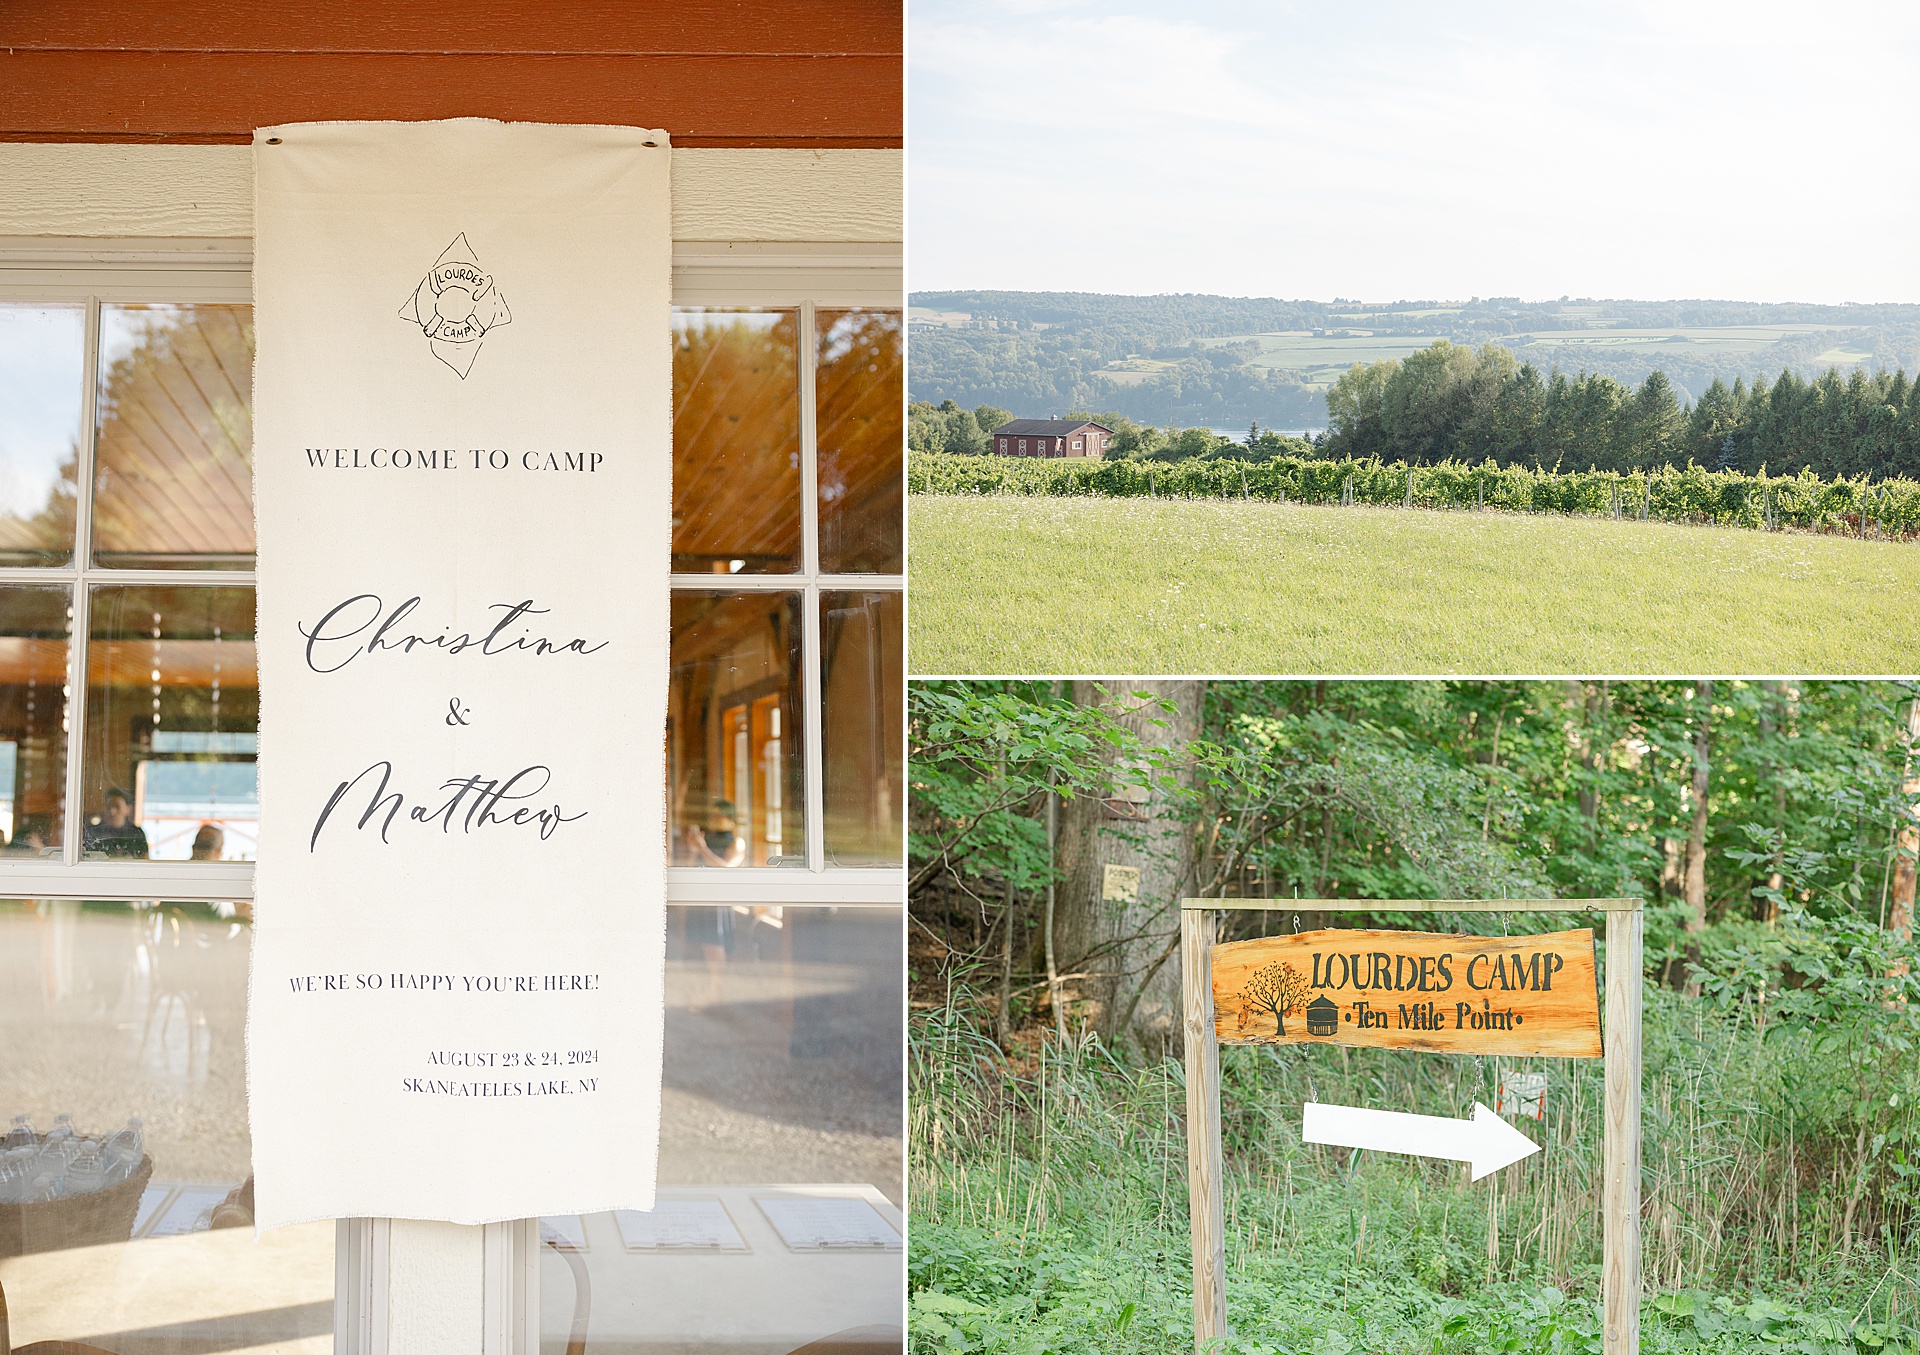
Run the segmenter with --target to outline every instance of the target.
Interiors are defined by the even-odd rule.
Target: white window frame
[[[255,586],[253,570],[105,569],[93,565],[87,546],[91,518],[100,313],[103,303],[252,303],[250,239],[79,239],[0,237],[0,300],[85,304],[85,369],[77,504],[75,560],[68,566],[0,568],[0,584],[57,584],[73,588],[66,809],[61,859],[0,858],[0,897],[148,899],[166,901],[249,900],[254,896],[252,863],[81,861],[89,588],[102,584]],[[901,251],[898,245],[676,243],[673,255],[673,304],[683,306],[798,308],[801,334],[802,568],[787,574],[674,573],[669,586],[680,591],[799,593],[803,610],[801,684],[807,858],[805,868],[666,868],[669,904],[817,905],[901,908],[905,867],[833,867],[825,859],[821,594],[844,591],[905,593],[905,574],[824,574],[819,566],[814,320],[817,310],[862,307],[904,310]]]
[[[252,303],[252,241],[247,238],[0,237],[0,302],[53,302],[85,305],[85,356],[75,560],[62,568],[0,568],[0,583],[56,583],[74,589],[69,663],[67,817],[60,860],[0,858],[0,897],[145,899],[159,901],[244,900],[254,896],[251,863],[80,861],[89,587],[102,583],[255,586],[254,571],[100,569],[89,559],[100,307],[107,303]],[[825,863],[821,595],[827,591],[898,592],[905,596],[905,574],[824,574],[819,570],[814,318],[820,308],[906,309],[900,244],[675,242],[672,301],[676,306],[796,307],[800,310],[803,533],[801,571],[787,574],[672,574],[673,590],[801,593],[803,606],[802,663],[807,868],[667,868],[668,904],[822,906],[904,910],[905,867],[830,867]],[[361,1217],[336,1221],[335,1346],[336,1355],[385,1355],[399,1308],[410,1309],[409,1327],[438,1322],[450,1340],[470,1331],[483,1355],[527,1355],[538,1350],[538,1234],[535,1220],[518,1220],[474,1227]],[[388,1260],[406,1255],[403,1290]]]

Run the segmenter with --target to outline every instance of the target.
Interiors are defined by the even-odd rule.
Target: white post
[[[1603,1211],[1604,1223],[1602,1287],[1605,1355],[1639,1355],[1640,1237],[1641,996],[1644,912],[1637,909],[1607,913],[1607,935],[1604,1055],[1605,1090]]]
[[[1210,911],[1182,908],[1182,973],[1193,1284],[1193,1303],[1196,1350],[1203,1350],[1209,1341],[1227,1335],[1224,1286],[1225,1273],[1219,1062],[1213,1010],[1210,954],[1214,933],[1214,914]]]

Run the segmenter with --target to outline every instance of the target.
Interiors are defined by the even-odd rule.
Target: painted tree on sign
[[[1271,1012],[1276,1022],[1276,1035],[1285,1036],[1284,1019],[1285,1015],[1303,1006],[1309,994],[1309,986],[1305,977],[1289,963],[1279,961],[1267,965],[1256,971],[1243,988],[1242,995],[1249,1011]]]

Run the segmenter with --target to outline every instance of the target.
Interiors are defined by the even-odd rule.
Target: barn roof
[[[1097,428],[1110,433],[1112,429],[1088,420],[1028,419],[1016,419],[995,429],[993,435],[1040,436],[1065,436],[1085,428]]]

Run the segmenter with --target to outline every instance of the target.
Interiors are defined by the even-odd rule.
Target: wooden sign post
[[[1182,968],[1196,1350],[1226,1334],[1219,1049],[1221,1043],[1325,1043],[1436,1052],[1604,1057],[1603,1303],[1605,1355],[1638,1355],[1641,1005],[1643,911],[1638,899],[1452,900],[1183,899]],[[1224,910],[1292,911],[1330,906],[1399,912],[1604,912],[1607,947],[1604,1041],[1599,1028],[1591,930],[1521,937],[1438,935],[1397,931],[1333,930],[1214,945],[1215,913]]]

